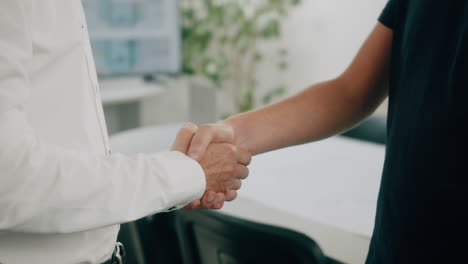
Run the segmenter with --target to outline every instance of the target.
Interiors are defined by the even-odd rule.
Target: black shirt
[[[390,0],[379,18],[380,22],[393,30],[389,98],[389,107],[386,158],[380,188],[374,231],[367,260],[367,264],[438,263],[468,263],[468,130],[468,27],[468,0]]]

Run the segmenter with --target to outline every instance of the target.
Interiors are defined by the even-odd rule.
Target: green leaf
[[[223,113],[221,116],[221,120],[227,119],[228,118],[234,114],[231,113]]]
[[[278,50],[278,55],[282,57],[284,57],[288,55],[288,51],[284,48],[282,48]]]
[[[276,19],[271,19],[267,24],[261,31],[262,36],[265,38],[267,38],[278,37],[280,33],[280,24],[278,20]]]
[[[297,5],[301,3],[301,0],[291,0],[291,4],[293,5]]]
[[[253,56],[253,60],[254,62],[258,62],[262,60],[263,56],[260,52],[256,51]]]
[[[183,16],[184,20],[190,21],[194,19],[195,19],[195,14],[193,9],[182,9],[182,18]]]
[[[287,90],[287,87],[284,85],[282,85],[268,92],[263,96],[262,101],[263,104],[270,104],[274,97],[282,96],[286,94]]]
[[[262,1],[254,0],[181,0],[181,12],[182,64],[182,71],[187,74],[195,74],[204,76],[213,82],[218,87],[223,87],[228,82],[232,81],[234,77],[241,83],[247,83],[247,89],[243,90],[241,100],[238,106],[240,111],[246,111],[255,108],[255,92],[257,85],[254,74],[258,65],[254,64],[251,72],[247,72],[244,64],[250,61],[259,62],[265,56],[257,50],[259,45],[263,45],[264,41],[272,42],[281,35],[281,24],[293,5],[299,4],[301,0],[266,0]],[[283,71],[288,69],[287,49],[278,49],[278,56],[279,60],[278,71]],[[262,98],[262,102],[269,102],[276,96],[280,96],[285,93],[286,87],[270,90]]]
[[[270,103],[272,99],[272,95],[270,94],[265,95],[262,99],[262,103],[264,104],[268,104]]]
[[[191,75],[194,74],[194,70],[189,66],[185,63],[182,66],[182,71],[183,73]]]
[[[281,61],[278,65],[279,70],[283,71],[287,70],[289,66],[287,62],[283,61]]]
[[[279,96],[285,95],[287,91],[287,86],[285,85],[283,85],[281,86],[276,89],[275,90],[275,94]]]

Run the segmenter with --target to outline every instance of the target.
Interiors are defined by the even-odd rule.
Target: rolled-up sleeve
[[[16,231],[38,233],[66,233],[93,229],[134,220],[152,214],[180,207],[201,197],[205,189],[205,175],[197,162],[178,152],[165,152],[152,155],[94,155],[49,144],[39,137],[28,123],[24,109],[24,103],[28,96],[30,86],[28,72],[26,66],[33,56],[30,23],[31,1],[21,0],[1,0],[0,5],[0,231]]]

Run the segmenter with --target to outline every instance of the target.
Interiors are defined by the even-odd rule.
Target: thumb
[[[194,137],[191,143],[188,151],[188,155],[192,158],[196,160],[201,160],[207,148],[210,143],[232,143],[234,140],[234,133],[232,127],[222,124],[208,124],[200,127]]]
[[[183,152],[181,153],[187,154],[187,152],[193,137],[195,133],[196,133],[198,128],[195,124],[191,123],[187,123],[180,129],[172,146],[171,150],[176,151]]]

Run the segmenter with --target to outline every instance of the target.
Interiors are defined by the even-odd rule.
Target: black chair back
[[[288,229],[257,223],[210,211],[185,211],[181,210],[173,214],[175,227],[179,242],[182,258],[184,264],[248,264],[271,263],[300,264],[322,264],[330,263],[314,240],[300,233]]]

